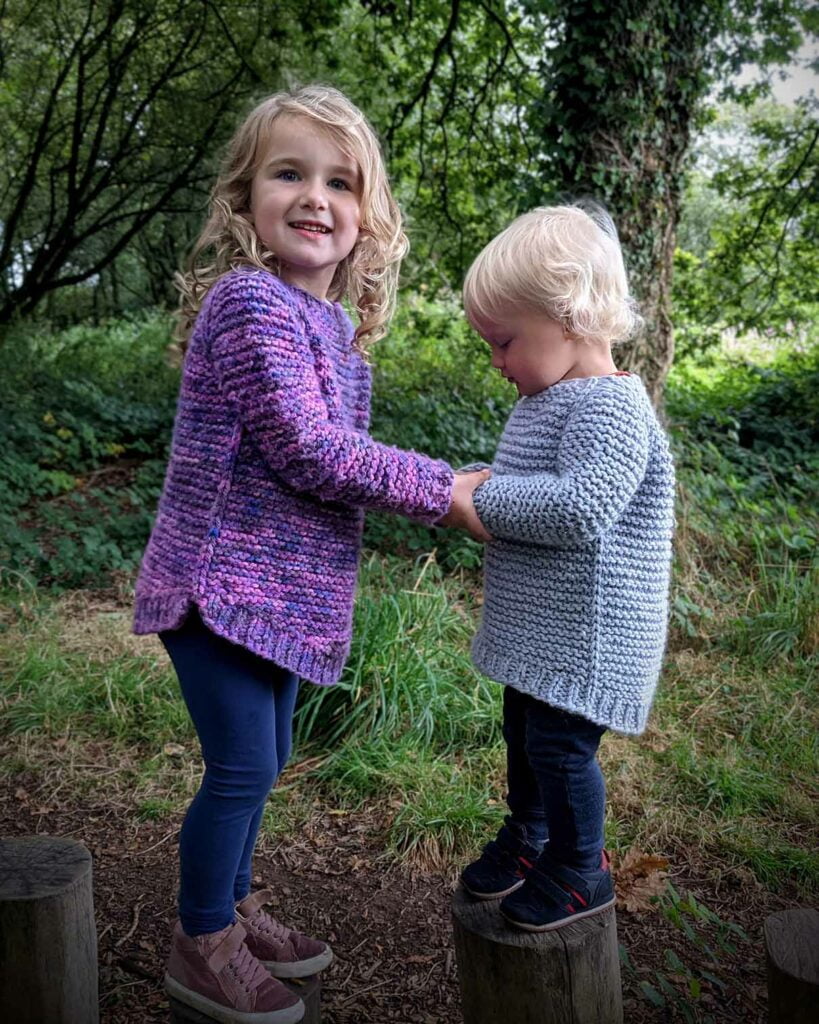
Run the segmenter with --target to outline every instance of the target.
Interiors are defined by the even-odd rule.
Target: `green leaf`
[[[650,983],[644,981],[640,983],[640,988],[647,1000],[653,1005],[657,1007],[666,1007],[666,1000],[657,989],[653,987]]]

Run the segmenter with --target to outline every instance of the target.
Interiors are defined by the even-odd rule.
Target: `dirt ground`
[[[275,890],[274,914],[295,927],[331,941],[337,958],[323,979],[323,1024],[452,1024],[461,1020],[449,911],[453,880],[412,871],[385,859],[380,839],[384,828],[374,812],[343,813],[320,810],[297,840],[282,842],[263,841],[255,863],[255,882]],[[102,1024],[146,1024],[168,1020],[168,1008],[161,985],[165,948],[174,917],[178,817],[144,823],[123,802],[101,803],[98,795],[83,800],[62,794],[51,806],[44,806],[37,780],[24,774],[5,778],[0,787],[0,833],[4,838],[36,834],[71,836],[85,843],[93,855],[95,904],[98,931]],[[791,904],[758,887],[744,872],[705,879],[706,868],[677,850],[669,879],[676,889],[692,892],[720,917],[743,926],[751,942],[739,941],[734,952],[718,949],[716,961],[694,947],[684,933],[657,910],[639,914],[618,910],[619,940],[625,951],[623,978],[626,1024],[684,1020],[762,1024],[766,1015],[764,957],[760,940],[765,915]],[[658,971],[674,990],[684,994],[690,1009],[653,1006],[640,987],[643,982],[658,990]],[[674,954],[688,969],[707,968],[714,981],[703,980],[694,999],[685,974],[674,970]]]

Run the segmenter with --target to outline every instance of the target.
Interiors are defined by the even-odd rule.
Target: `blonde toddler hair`
[[[326,296],[333,301],[347,297],[360,317],[355,337],[360,348],[384,335],[394,309],[400,263],[408,248],[400,211],[393,197],[376,134],[364,115],[341,91],[317,83],[291,91],[275,93],[260,103],[247,117],[230,142],[220,175],[211,193],[208,219],[190,255],[187,271],[175,277],[181,296],[177,337],[184,347],[207,290],[227,271],[244,265],[279,272],[277,254],[265,250],[248,217],[252,181],[267,152],[273,125],[281,116],[307,118],[357,163],[361,176],[361,219],[359,237],[351,253],[339,264]]]
[[[538,207],[520,216],[486,246],[471,265],[464,282],[463,295],[467,316],[474,325],[496,321],[509,309],[522,308],[544,314],[561,323],[570,334],[583,340],[613,342],[626,339],[641,327],[642,319],[630,294],[622,253],[613,221],[600,206],[587,206],[588,211],[578,206]]]

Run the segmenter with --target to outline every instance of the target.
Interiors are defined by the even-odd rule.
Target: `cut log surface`
[[[615,912],[610,910],[549,932],[533,933],[513,929],[499,913],[499,901],[476,901],[459,888],[453,897],[453,926],[464,1022],[470,1024],[622,1024],[623,1015]]]
[[[99,1017],[96,935],[93,908],[91,856],[82,843],[59,837],[39,836],[0,840],[0,1019],[18,1024],[97,1024]]]
[[[283,980],[288,987],[303,1000],[306,1012],[300,1024],[321,1024],[321,1008],[320,1004],[321,986],[320,976],[316,975],[302,979],[291,979]],[[169,999],[171,1024],[214,1024],[214,1019],[174,999]]]
[[[819,1019],[819,909],[801,908],[772,914],[765,921],[763,928],[767,962],[769,1006],[769,1021],[773,1024],[812,1024]]]

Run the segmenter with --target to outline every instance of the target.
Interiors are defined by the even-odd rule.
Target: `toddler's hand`
[[[472,496],[475,489],[490,477],[491,471],[487,470],[455,474],[451,504],[447,513],[438,521],[438,525],[467,530],[477,542],[486,543],[492,539],[480,521],[474,508]]]

